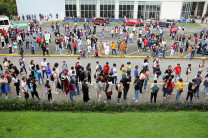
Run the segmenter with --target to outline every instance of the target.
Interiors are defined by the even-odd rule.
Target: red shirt
[[[174,50],[175,49],[175,45],[171,45],[171,49]]]
[[[181,67],[176,66],[174,69],[175,70],[175,74],[181,74]]]
[[[171,82],[169,86],[166,87],[169,89],[173,89],[174,87],[174,82]],[[169,81],[168,82],[167,80],[166,85],[168,85]]]
[[[127,39],[129,36],[128,32],[126,35]]]
[[[75,48],[77,48],[77,44],[79,43],[75,42],[73,44],[74,49]]]
[[[41,43],[41,37],[38,37],[37,40],[38,43]]]
[[[145,31],[147,31],[147,26],[145,26]]]
[[[148,46],[148,40],[144,40],[144,45],[147,46]]]
[[[198,37],[195,37],[195,41],[198,41]]]
[[[110,67],[105,65],[104,64],[104,69],[103,67],[104,71],[102,72],[106,73],[109,73]]]

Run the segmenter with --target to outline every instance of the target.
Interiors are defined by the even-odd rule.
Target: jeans
[[[104,34],[101,34],[101,38],[104,38]]]
[[[167,89],[168,88],[164,88],[163,94],[163,98],[165,98],[166,97]]]
[[[25,71],[27,75],[27,71],[25,65],[22,66],[22,67]]]
[[[78,44],[78,52],[80,52],[82,45],[80,44]]]
[[[197,94],[198,99],[199,97],[199,85],[196,89],[196,93],[194,93],[194,98],[196,95]]]
[[[130,38],[129,41],[131,43],[133,43],[133,38]]]
[[[117,55],[117,54],[115,49],[112,49],[112,56],[114,51],[115,55]]]
[[[39,85],[41,85],[40,80],[41,79],[42,79],[42,83],[44,83],[42,75],[41,75],[37,77],[39,78],[38,79]]]
[[[205,55],[205,50],[202,50],[202,54],[201,57],[204,57]]]
[[[131,70],[129,70],[126,72],[128,76],[131,76]]]
[[[138,100],[140,91],[139,90],[135,90],[135,100],[139,101]]]
[[[60,50],[60,55],[63,55],[63,51],[61,47],[59,50]]]
[[[144,82],[144,90],[148,89],[147,88],[147,85],[148,79],[146,78]]]
[[[182,78],[181,74],[175,74],[174,79],[175,84],[176,83],[176,79],[178,75],[181,80]]]
[[[178,89],[177,91],[176,100],[179,100],[181,93]]]
[[[165,59],[165,50],[163,50],[163,59]]]
[[[151,92],[150,102],[152,103],[152,100],[154,96],[154,103],[156,103],[157,95],[157,93],[153,93]]]
[[[71,93],[70,91],[70,99],[73,103],[73,97],[74,93]]]
[[[129,87],[124,87],[124,91],[123,89],[124,93],[124,100],[128,99],[127,98],[127,94],[129,89]]]
[[[191,58],[191,53],[189,53],[188,56],[188,60],[192,59]]]
[[[54,28],[52,28],[52,32],[54,32]]]
[[[79,88],[79,84],[77,82],[75,85],[77,89],[77,93],[79,96],[80,93]]]
[[[122,80],[125,76],[126,78],[126,74],[122,74]]]
[[[117,82],[117,76],[113,76],[114,80],[115,85]]]
[[[44,80],[44,74],[46,74],[46,70],[42,70],[43,78]],[[48,78],[47,74],[46,77]]]
[[[26,41],[26,49],[29,49],[29,41]]]
[[[204,92],[207,96],[208,94],[208,87],[204,86]]]

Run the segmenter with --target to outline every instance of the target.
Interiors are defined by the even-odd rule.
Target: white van
[[[1,15],[0,16],[0,29],[3,30],[3,29],[7,31],[10,26],[9,18],[7,16]]]

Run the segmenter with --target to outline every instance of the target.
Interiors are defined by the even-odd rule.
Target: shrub
[[[118,104],[114,102],[106,103],[104,103],[104,101],[99,102],[95,101],[85,103],[81,101],[77,102],[63,101],[58,101],[50,102],[43,100],[44,101],[33,100],[29,100],[25,101],[21,100],[14,98],[16,99],[8,99],[10,100],[2,99],[0,101],[0,111],[61,111],[82,112],[88,112],[86,111],[95,112],[137,112],[168,111],[186,111],[195,110],[204,111],[208,111],[208,102],[206,101],[199,101],[191,103],[186,101],[182,102],[166,102],[154,103],[152,104],[148,102],[132,103],[123,103]]]

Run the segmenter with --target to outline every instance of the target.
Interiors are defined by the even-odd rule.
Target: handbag
[[[112,91],[108,92],[107,91],[107,96],[111,96],[112,95]]]
[[[57,84],[57,88],[60,89],[62,88],[60,82],[58,80]]]

